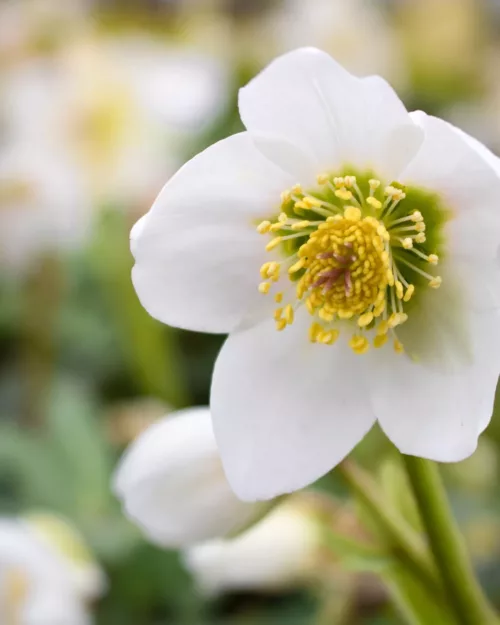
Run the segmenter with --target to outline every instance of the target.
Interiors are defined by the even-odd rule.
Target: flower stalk
[[[459,623],[463,625],[491,625],[500,623],[488,602],[475,576],[460,532],[450,509],[445,490],[436,465],[431,461],[402,454],[403,461],[418,507],[435,563],[451,606]]]

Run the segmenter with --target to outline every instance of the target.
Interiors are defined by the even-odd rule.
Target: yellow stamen
[[[276,330],[278,331],[282,331],[287,325],[287,321],[283,318],[279,318],[281,319],[276,320]]]
[[[362,214],[360,209],[356,207],[352,206],[347,206],[344,211],[344,218],[353,221],[359,221],[361,218]]]
[[[261,234],[264,234],[268,232],[271,226],[271,222],[267,220],[265,220],[260,223],[257,227],[257,232]]]
[[[403,301],[406,302],[410,301],[411,298],[415,291],[415,287],[413,284],[409,284],[403,298]]]
[[[349,344],[351,348],[356,354],[360,355],[365,353],[369,350],[370,346],[368,339],[365,336],[355,335],[350,339]]]
[[[439,260],[438,256],[435,254],[430,254],[428,257],[428,262],[434,265],[437,265]]]
[[[365,327],[369,325],[373,320],[374,316],[372,312],[368,312],[363,314],[358,318],[358,326],[361,327]]]
[[[397,339],[395,339],[394,342],[394,350],[397,351],[395,352],[400,354],[404,353],[404,347],[402,343]]]
[[[267,294],[269,291],[271,287],[271,283],[267,282],[261,282],[259,285],[258,289],[260,293],[265,294]]]
[[[294,319],[294,312],[293,307],[289,304],[284,308],[283,312],[283,316],[287,324],[291,325],[293,323]]]
[[[281,303],[283,299],[283,292],[279,292],[275,294],[274,298],[276,303]]]
[[[301,258],[300,260],[295,263],[289,268],[288,273],[291,274],[295,273],[304,267],[304,266],[306,262],[305,258]]]
[[[436,289],[440,287],[442,283],[442,278],[439,276],[438,275],[429,282],[429,286],[432,288]]]
[[[387,342],[388,338],[387,334],[382,334],[376,336],[373,341],[373,344],[375,348],[380,348]]]
[[[276,247],[281,243],[282,239],[281,235],[271,240],[266,246],[266,251],[270,251]]]

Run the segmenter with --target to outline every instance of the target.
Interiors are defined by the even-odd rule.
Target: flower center
[[[263,221],[256,227],[259,233],[273,235],[265,249],[276,257],[261,267],[260,293],[267,294],[276,286],[281,289],[273,295],[279,305],[274,314],[277,330],[283,330],[294,321],[295,311],[304,304],[313,318],[309,331],[309,339],[314,343],[333,344],[339,337],[342,327],[349,324],[354,328],[349,343],[354,352],[360,354],[367,352],[372,342],[375,348],[383,347],[391,334],[396,352],[404,351],[395,329],[409,319],[406,310],[418,287],[439,288],[442,279],[428,271],[439,262],[436,253],[427,253],[427,237],[432,230],[431,243],[438,244],[443,213],[435,210],[435,198],[425,193],[412,191],[397,183],[383,187],[379,179],[365,177],[364,181],[354,176],[332,176],[323,173],[318,177],[319,189],[306,193],[299,184],[282,194],[281,211],[276,219]],[[291,302],[285,302],[285,294],[292,295]],[[428,231],[424,213],[431,227]]]

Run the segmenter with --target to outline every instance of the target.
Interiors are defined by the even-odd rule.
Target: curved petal
[[[471,328],[474,360],[469,366],[450,372],[440,372],[385,349],[377,355],[377,363],[373,361],[369,371],[370,395],[374,410],[384,431],[401,452],[443,462],[452,462],[461,460],[472,454],[476,448],[478,437],[491,418],[500,365],[498,330],[500,319],[497,313],[472,314]]]
[[[457,213],[485,209],[498,213],[498,199],[500,192],[500,177],[490,161],[474,145],[478,143],[450,124],[438,118],[427,115],[419,110],[410,114],[413,120],[424,130],[425,138],[419,151],[400,176],[401,182],[428,188],[440,194],[451,209]],[[483,146],[485,153],[489,151]]]
[[[132,275],[135,288],[143,305],[153,317],[174,326],[208,332],[228,332],[235,326],[258,298],[259,268],[268,258],[262,238],[254,229],[260,219],[267,218],[278,210],[280,193],[294,182],[289,176],[266,159],[255,147],[248,133],[241,133],[215,144],[187,163],[165,186],[151,210],[133,230],[131,246],[136,262]]]
[[[158,422],[145,431],[126,453],[115,476],[114,489],[121,499],[128,515],[157,543],[168,546],[188,545],[223,535],[244,526],[261,513],[261,507],[239,501],[231,490],[223,472],[212,429],[209,411],[205,408],[194,408],[181,411]]]
[[[302,48],[284,55],[273,61],[267,68],[240,91],[239,102],[240,113],[245,126],[259,141],[259,147],[265,151],[260,138],[275,137],[290,142],[308,157],[312,169],[302,172],[293,170],[295,176],[302,173],[309,178],[300,182],[309,183],[312,175],[351,164],[357,168],[373,168],[379,175],[392,179],[400,172],[419,147],[423,133],[413,123],[402,103],[389,85],[380,77],[356,78],[347,72],[327,54],[313,48]],[[401,141],[401,127],[406,127],[405,141]],[[409,146],[414,147],[408,155]]]
[[[346,345],[326,346],[307,342],[307,327],[311,318],[304,314],[282,333],[276,331],[272,320],[231,335],[223,347],[215,366],[211,395],[211,403],[215,434],[228,480],[238,496],[245,500],[266,499],[302,488],[320,477],[342,460],[363,437],[374,422],[357,357]]]

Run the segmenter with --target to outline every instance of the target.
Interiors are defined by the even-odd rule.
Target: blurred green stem
[[[435,567],[419,537],[402,516],[390,503],[375,481],[360,467],[350,460],[346,460],[339,465],[338,469],[352,493],[369,514],[371,519],[386,538],[388,545],[406,565],[424,584],[437,598],[442,598],[440,583]]]
[[[53,255],[47,255],[41,259],[34,273],[27,278],[24,291],[23,304],[23,313],[21,321],[21,331],[23,340],[22,359],[22,370],[24,387],[23,392],[23,400],[22,421],[24,426],[38,428],[41,424],[45,395],[49,388],[54,369],[54,364],[56,357],[56,345],[55,337],[57,316],[59,311],[64,284],[62,267],[59,258]]]
[[[463,540],[449,506],[445,490],[437,467],[433,462],[412,456],[402,455],[403,460],[415,497],[433,556],[443,584],[458,622],[464,625],[491,625],[499,622],[483,593],[475,577]]]

